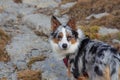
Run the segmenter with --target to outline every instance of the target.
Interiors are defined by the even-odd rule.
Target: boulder
[[[23,23],[25,24],[30,28],[36,32],[41,33],[39,34],[49,35],[50,33],[50,27],[51,25],[50,20],[51,20],[50,16],[47,16],[43,14],[30,14],[32,15],[28,15],[24,17],[23,18]]]

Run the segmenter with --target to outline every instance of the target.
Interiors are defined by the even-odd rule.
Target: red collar
[[[67,68],[68,66],[68,58],[66,56],[63,60],[64,63]]]

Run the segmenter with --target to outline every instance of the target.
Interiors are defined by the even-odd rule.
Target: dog
[[[71,77],[71,80],[102,80],[105,74],[105,71],[106,67],[109,67],[110,72],[108,76],[110,77],[110,80],[119,80],[118,76],[118,72],[120,61],[120,54],[117,49],[114,48],[114,47],[107,44],[101,41],[97,40],[92,40],[88,37],[85,36],[82,30],[77,28],[76,25],[75,20],[71,18],[68,22],[69,23],[65,24],[60,23],[58,19],[54,16],[52,16],[51,21],[51,27],[50,42],[52,49],[55,54],[54,54],[58,59],[63,60],[65,64],[68,68],[68,72],[70,77]],[[72,78],[71,76],[72,73]]]

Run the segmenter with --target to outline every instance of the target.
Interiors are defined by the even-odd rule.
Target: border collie
[[[51,29],[50,42],[53,50],[58,59],[63,60],[68,68],[69,75],[70,77],[72,73],[72,75],[71,80],[106,80],[106,79],[102,78],[106,75],[105,72],[106,67],[109,67],[109,72],[108,76],[110,77],[110,80],[119,80],[118,75],[119,66],[120,62],[120,54],[116,49],[109,45],[103,42],[96,40],[92,40],[84,35],[84,34],[80,28],[79,30],[76,26],[75,20],[74,19],[70,19],[67,24],[63,24],[59,22],[59,21],[56,17],[52,16],[51,21]]]

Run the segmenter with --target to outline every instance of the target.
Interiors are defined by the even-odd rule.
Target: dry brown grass
[[[32,64],[37,61],[44,61],[47,57],[45,55],[41,55],[39,56],[30,58],[30,60],[27,64],[28,67],[31,67]]]
[[[98,27],[100,26],[80,26],[80,27],[84,32],[85,35],[90,37],[92,39],[99,39],[99,35],[98,32],[100,28]]]
[[[80,27],[84,32],[84,34],[88,36],[92,39],[97,39],[107,43],[114,46],[114,47],[120,51],[120,44],[118,43],[113,43],[112,40],[115,39],[120,40],[120,32],[110,34],[106,35],[102,35],[98,34],[98,33],[100,26],[80,26]]]
[[[12,0],[16,3],[22,3],[22,0]]]
[[[8,80],[6,79],[8,78],[4,77],[0,79],[1,80]]]
[[[1,14],[4,10],[2,6],[0,6],[0,12]]]
[[[8,61],[10,59],[5,49],[6,45],[10,39],[10,38],[1,28],[0,31],[0,61]]]
[[[120,29],[120,14],[119,16],[120,10],[120,0],[114,0],[116,1],[112,0],[88,0],[82,1],[84,0],[78,0],[79,2],[70,9],[68,10],[70,11],[66,12],[68,14],[72,17],[76,18],[76,20],[80,23],[78,24],[85,25],[89,25],[89,24],[93,25],[95,24],[107,26],[116,27]],[[102,17],[104,18],[98,19],[94,19],[90,21],[91,22],[87,24],[84,22],[86,22],[85,18],[90,15],[94,13],[94,14],[103,13],[103,12],[107,12],[111,14],[113,16]],[[112,18],[109,18],[110,17]]]
[[[37,30],[34,30],[34,33],[38,36],[43,36],[48,38],[49,36],[41,31],[41,32]]]
[[[41,71],[35,70],[28,70],[30,69],[26,70],[20,71],[17,73],[18,80],[42,80],[42,74],[41,76],[42,72]]]
[[[78,0],[62,0],[62,4],[66,4],[65,3],[77,1]]]
[[[92,25],[105,26],[111,28],[109,27],[113,28],[115,27],[119,29],[120,29],[120,25],[119,27],[120,23],[120,16],[119,16],[107,15],[109,16],[105,16],[99,19],[91,20],[90,23],[91,27]]]

